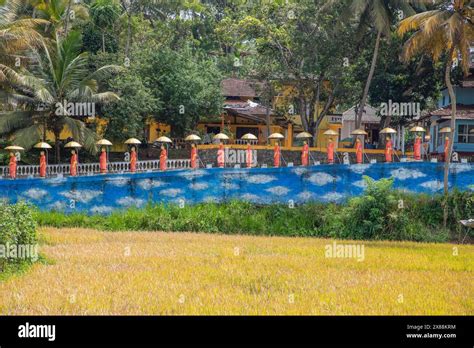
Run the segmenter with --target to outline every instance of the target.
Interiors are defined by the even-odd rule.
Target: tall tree
[[[435,2],[434,9],[414,15],[403,20],[400,24],[398,30],[399,35],[411,33],[404,47],[402,58],[407,61],[416,54],[421,53],[430,54],[436,62],[444,56],[446,60],[445,64],[445,82],[451,101],[451,114],[448,155],[445,160],[444,177],[444,192],[447,199],[449,170],[453,145],[453,139],[456,123],[456,97],[451,79],[451,71],[454,61],[460,59],[460,64],[465,75],[469,73],[470,59],[470,45],[474,40],[474,10],[471,0],[445,0]],[[447,220],[447,203],[445,213],[445,225]]]
[[[120,8],[118,4],[115,0],[97,0],[90,6],[90,12],[91,18],[94,24],[101,29],[102,43],[102,51],[105,52],[106,43],[105,42],[105,38],[107,31],[114,27],[114,25],[120,16]]]
[[[374,74],[377,62],[380,46],[380,42],[383,36],[389,39],[390,37],[392,24],[400,17],[404,15],[412,15],[414,11],[406,0],[352,0],[351,11],[356,14],[360,20],[360,28],[367,27],[376,32],[376,37],[370,66],[367,78],[357,110],[355,121],[356,128],[360,128],[363,113],[367,100],[370,87]]]
[[[3,102],[15,105],[16,110],[0,115],[0,134],[11,135],[18,144],[28,148],[41,139],[45,139],[48,130],[53,132],[55,139],[56,161],[60,161],[60,145],[59,140],[61,132],[65,128],[69,129],[76,140],[83,143],[86,149],[92,152],[96,150],[95,145],[96,133],[89,129],[81,119],[73,115],[68,107],[63,107],[66,102],[76,103],[103,104],[119,99],[115,93],[109,91],[99,92],[99,81],[114,72],[121,70],[118,66],[104,66],[91,73],[88,69],[88,52],[79,52],[81,45],[81,38],[78,32],[71,31],[66,38],[61,38],[56,34],[56,40],[49,45],[45,44],[42,50],[32,50],[30,58],[34,63],[26,70],[19,72],[5,66],[0,67],[0,74],[6,77],[3,84],[8,93]]]

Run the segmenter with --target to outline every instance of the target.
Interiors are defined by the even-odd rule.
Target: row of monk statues
[[[137,149],[135,146],[131,146],[127,156],[129,167],[129,172],[134,173],[137,171],[137,160],[138,162]],[[99,160],[99,169],[100,173],[104,174],[108,172],[108,153],[106,147],[102,146],[100,149]],[[75,176],[78,174],[78,157],[77,150],[73,149],[71,152],[69,170],[69,176]],[[167,171],[168,150],[166,146],[162,143],[159,159],[159,167],[160,171]],[[328,139],[326,151],[327,164],[335,164],[335,144],[332,139]],[[196,144],[192,142],[190,153],[190,168],[195,169],[199,167],[199,163],[198,150]],[[385,149],[384,153],[386,162],[393,162],[394,156],[394,151],[391,138],[387,136],[385,144]],[[43,178],[47,177],[47,160],[45,151],[40,151],[39,162],[39,176]],[[307,141],[304,141],[301,151],[301,165],[306,166],[310,165],[310,149]],[[282,158],[279,140],[276,141],[273,150],[273,167],[280,167]],[[16,178],[17,174],[17,157],[14,152],[10,152],[9,173],[10,178]],[[355,142],[355,156],[357,164],[362,164],[364,153],[363,145],[358,137]],[[226,167],[224,145],[221,141],[218,147],[217,154],[217,167],[222,168]],[[420,136],[415,136],[413,158],[413,160],[422,160],[421,150],[422,140]],[[252,168],[253,156],[252,145],[248,141],[245,156],[245,164],[247,168]],[[449,146],[449,136],[445,140],[444,155],[447,159]]]

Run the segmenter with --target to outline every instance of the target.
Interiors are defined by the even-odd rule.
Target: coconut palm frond
[[[97,134],[92,130],[86,127],[85,123],[78,119],[75,119],[71,117],[64,117],[64,123],[66,127],[70,130],[72,134],[74,139],[83,145],[85,149],[93,154],[97,153],[96,143],[99,138]]]
[[[0,114],[0,134],[5,135],[9,134],[14,131],[18,129],[25,128],[31,124],[31,112],[27,111],[14,111]]]
[[[16,144],[23,147],[27,150],[33,147],[33,145],[40,141],[41,139],[42,125],[38,123],[39,124],[34,124],[24,128],[18,130],[11,135]]]
[[[91,100],[92,102],[102,104],[106,104],[120,100],[120,98],[116,93],[108,91],[109,92],[97,93],[91,96]]]
[[[122,72],[126,69],[124,67],[116,65],[107,65],[98,69],[84,78],[84,81],[90,80],[94,80],[101,81],[112,76],[113,74]]]
[[[425,22],[429,18],[438,14],[443,11],[439,10],[431,10],[433,11],[428,11],[413,15],[405,19],[400,22],[397,31],[398,35],[402,36],[406,33],[414,30],[418,30]]]

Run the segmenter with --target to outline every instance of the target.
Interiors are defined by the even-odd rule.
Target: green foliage
[[[17,246],[22,245],[33,245],[37,243],[36,227],[36,223],[33,217],[33,209],[25,203],[21,202],[13,205],[5,204],[0,204],[0,245],[3,249],[13,245]],[[11,266],[16,267],[22,264],[31,262],[33,260],[26,258],[12,258],[0,257],[0,272],[3,272]]]
[[[135,46],[134,57],[130,65],[137,65],[136,69],[144,85],[151,93],[154,99],[162,102],[162,108],[154,110],[153,116],[156,120],[171,125],[173,135],[182,136],[185,132],[194,129],[201,117],[220,114],[223,100],[220,91],[220,74],[213,61],[199,55],[194,55],[190,49],[176,51],[151,44],[149,47],[139,49]]]
[[[110,82],[110,88],[114,90],[121,98],[118,102],[106,105],[101,109],[103,118],[108,121],[105,132],[105,137],[111,139],[116,139],[120,140],[125,138],[134,137],[143,138],[144,125],[148,117],[152,114],[161,110],[161,103],[153,96],[151,91],[143,83],[142,79],[135,70],[131,68]]]

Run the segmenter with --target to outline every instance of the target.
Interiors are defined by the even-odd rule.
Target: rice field
[[[337,241],[326,239],[244,236],[182,233],[142,232],[106,232],[87,229],[59,229],[47,228],[40,231],[41,240],[40,251],[48,262],[36,264],[25,273],[16,275],[0,282],[0,313],[14,315],[75,314],[79,315],[110,314],[225,315],[303,314],[316,315],[399,315],[474,314],[474,290],[473,273],[474,245],[426,244],[407,242],[365,242]],[[349,257],[349,244],[354,244],[360,252]]]

